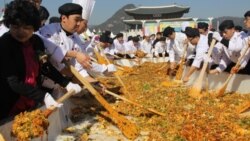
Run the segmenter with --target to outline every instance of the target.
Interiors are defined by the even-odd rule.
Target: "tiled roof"
[[[146,15],[149,14],[167,14],[183,12],[184,13],[188,13],[190,8],[189,7],[174,5],[167,5],[165,6],[143,6],[135,8],[129,9],[125,9],[125,12],[131,15],[138,14]]]

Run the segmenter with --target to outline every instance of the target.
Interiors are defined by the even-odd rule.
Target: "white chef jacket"
[[[155,45],[155,46],[154,50],[155,56],[159,56],[160,53],[165,53],[166,49],[166,43],[162,41],[158,41]]]
[[[116,50],[113,44],[110,45],[110,46],[103,49],[103,53],[106,54],[114,55],[116,52]]]
[[[141,43],[141,49],[144,53],[151,54],[152,54],[152,46],[151,41],[149,41],[143,40]]]
[[[241,66],[240,67],[241,69],[246,67],[247,64],[250,58],[250,51],[248,45],[249,40],[250,42],[250,32],[246,33],[244,32],[240,34],[243,36],[244,36],[243,43],[244,49],[243,47],[241,54],[247,47],[248,49],[248,50],[243,58],[241,62]]]
[[[115,53],[125,54],[126,49],[125,48],[124,43],[120,43],[116,38],[113,42],[113,44],[115,49]]]
[[[192,59],[196,58],[195,57],[195,50],[196,50],[195,46],[188,42],[187,53],[186,54],[186,58],[187,60]]]
[[[129,41],[124,44],[125,48],[125,52],[128,53],[135,53],[137,50],[138,49],[140,48],[140,45],[136,47],[135,45],[134,47],[134,44],[132,40],[130,41]]]
[[[44,44],[46,48],[47,53],[50,55],[50,60],[53,65],[59,70],[63,69],[64,68],[64,64],[62,62],[66,54],[69,50],[74,50],[74,44],[75,34],[68,36],[66,36],[66,34],[62,28],[61,27],[60,23],[51,23],[53,24],[46,25],[39,29],[39,31],[37,32],[42,38],[44,42]],[[79,46],[78,49],[80,49]]]
[[[138,43],[138,46],[135,46],[132,40],[131,41],[125,42],[124,47],[125,45],[125,53],[129,55],[130,57],[134,57],[136,52],[136,51],[140,49],[140,43]]]
[[[229,41],[229,46],[227,47],[223,46],[222,58],[221,59],[219,65],[216,69],[217,70],[220,72],[221,72],[226,69],[228,64],[231,62],[232,62],[236,63],[241,54],[241,52],[246,45],[244,39],[246,36],[246,34],[242,34],[242,33],[235,32],[231,39]]]
[[[86,48],[83,46],[86,45],[82,42],[77,33],[67,36],[65,32],[61,27],[60,23],[55,23],[44,26],[37,33],[41,35],[45,45],[47,53],[50,55],[50,60],[53,65],[60,71],[64,68],[64,64],[62,62],[67,52],[71,50],[82,52],[82,48]],[[75,58],[71,58],[70,60],[70,64],[75,67],[78,72],[84,77],[89,76],[86,70],[82,65],[77,62]],[[99,67],[95,67],[99,64],[93,64],[93,66],[94,72],[96,68],[101,68]],[[100,69],[101,72],[104,69]]]
[[[192,66],[199,68],[200,68],[201,63],[203,60],[203,59],[209,48],[208,42],[208,38],[204,35],[200,35],[200,38],[196,46],[196,54],[194,60],[192,64]]]
[[[219,64],[221,59],[222,59],[223,47],[225,45],[221,44],[223,43],[217,42],[214,47],[212,51],[211,57],[213,65],[214,64]]]
[[[169,55],[170,62],[179,62],[184,52],[184,42],[187,38],[185,34],[183,33],[176,32],[175,35],[175,39],[173,40],[168,40],[166,41],[167,47],[167,48]]]

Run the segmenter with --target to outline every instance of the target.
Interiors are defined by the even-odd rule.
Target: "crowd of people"
[[[182,79],[186,83],[196,70],[200,69],[204,60],[209,60],[210,67],[209,74],[216,74],[224,71],[228,71],[234,73],[240,72],[246,74],[250,72],[249,60],[250,56],[250,51],[248,51],[241,62],[240,67],[234,67],[241,53],[250,46],[249,33],[234,25],[233,21],[229,20],[223,21],[219,27],[220,31],[214,31],[210,30],[208,24],[203,22],[197,24],[197,28],[187,27],[183,28],[183,32],[175,32],[174,28],[170,27],[166,27],[163,31],[151,35],[137,36],[125,38],[123,33],[116,34],[115,38],[111,38],[111,31],[106,31],[100,35],[95,35],[91,37],[86,36],[85,32],[91,12],[83,3],[76,1],[64,4],[58,8],[60,18],[54,17],[50,18],[49,24],[45,24],[49,17],[49,12],[45,7],[41,6],[42,0],[14,0],[6,5],[4,15],[1,19],[0,34],[0,82],[2,93],[0,97],[3,101],[0,105],[0,120],[13,116],[26,110],[30,110],[36,108],[44,103],[45,99],[51,97],[53,89],[44,86],[44,78],[48,78],[52,80],[68,91],[72,88],[76,93],[81,93],[82,86],[72,79],[73,76],[68,69],[69,65],[73,66],[85,79],[94,84],[98,83],[91,73],[111,73],[116,71],[116,66],[111,63],[102,63],[95,61],[98,54],[109,59],[126,58],[137,58],[136,52],[141,51],[151,58],[168,57],[170,64],[170,70],[175,71],[178,67],[180,60],[184,57],[186,63],[191,66]],[[250,10],[244,14],[246,28],[250,30]],[[206,55],[213,39],[217,40],[211,56]],[[47,106],[52,104],[45,102]]]

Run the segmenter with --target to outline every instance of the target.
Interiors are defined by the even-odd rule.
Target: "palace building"
[[[157,32],[161,32],[165,27],[169,26],[173,27],[177,31],[181,31],[181,27],[183,27],[183,25],[187,25],[193,27],[195,27],[197,22],[201,22],[201,21],[209,23],[211,27],[212,20],[211,18],[207,19],[201,19],[189,17],[183,17],[183,15],[189,12],[190,8],[190,7],[174,5],[167,5],[165,6],[143,6],[130,9],[125,9],[125,12],[129,15],[133,17],[133,19],[125,20],[122,21],[130,28],[128,29],[141,29],[144,35],[145,34],[152,34]]]

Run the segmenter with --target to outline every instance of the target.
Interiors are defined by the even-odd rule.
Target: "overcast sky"
[[[197,17],[202,18],[213,17],[228,16],[243,17],[244,13],[249,10],[250,10],[250,0],[96,0],[96,3],[92,16],[91,16],[89,24],[93,25],[94,24],[99,24],[103,22],[107,19],[111,17],[114,13],[122,7],[127,4],[133,4],[136,6],[159,6],[173,4],[181,5],[190,7],[190,11],[189,13],[184,15],[186,17]],[[58,14],[57,10],[59,6],[65,3],[70,2],[72,1],[70,0],[43,0],[42,5],[46,7],[49,11],[51,16],[58,16]],[[4,3],[8,3],[12,0],[0,0],[0,8],[4,8]]]

